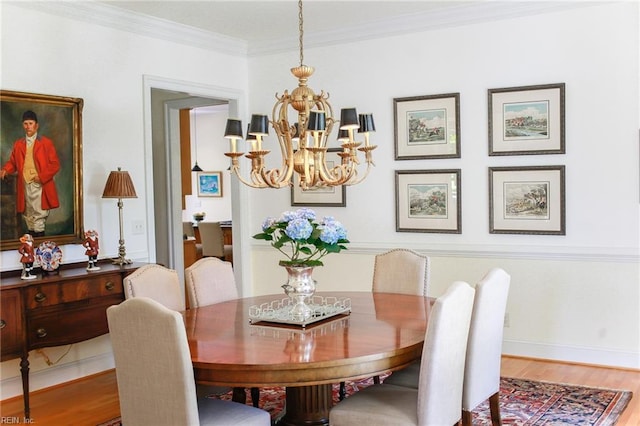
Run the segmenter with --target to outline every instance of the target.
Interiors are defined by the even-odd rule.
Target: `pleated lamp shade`
[[[122,171],[119,166],[117,171],[111,171],[107,180],[103,193],[102,198],[138,198],[131,177],[127,171]]]

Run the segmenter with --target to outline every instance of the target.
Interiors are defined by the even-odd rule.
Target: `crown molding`
[[[96,2],[74,1],[26,1],[24,2],[14,2],[10,4],[22,7],[110,28],[190,46],[210,50],[235,56],[246,57],[248,53],[248,43],[242,40],[207,31],[165,20],[125,10]]]
[[[241,57],[265,55],[286,52],[298,49],[298,37],[259,40],[252,43],[239,39],[126,10],[98,2],[72,1],[19,1],[11,4],[89,23],[173,42]],[[351,25],[342,29],[305,34],[305,47],[320,47],[426,31],[563,11],[583,7],[607,4],[611,2],[603,1],[501,1],[481,1],[460,3],[446,8],[385,19],[378,21]]]
[[[373,21],[360,24],[356,23],[343,29],[310,33],[305,33],[305,47],[321,47],[352,42],[397,36],[407,34],[495,21],[563,11],[590,6],[600,5],[609,3],[601,1],[509,1],[488,1],[466,2],[445,8],[407,15],[392,17],[378,21]],[[299,48],[297,38],[284,38],[252,42],[249,46],[248,56],[258,56],[295,50]]]

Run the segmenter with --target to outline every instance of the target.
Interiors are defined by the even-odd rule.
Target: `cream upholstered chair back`
[[[185,276],[187,293],[190,307],[192,308],[214,304],[238,298],[238,292],[231,263],[223,261],[214,257],[207,257],[199,260],[185,270]]]
[[[475,290],[466,283],[459,280],[450,285],[445,294],[437,299],[430,315],[422,355],[418,391],[418,423],[422,425],[453,425],[461,419],[461,407],[466,350]]]
[[[458,281],[451,284],[445,293],[437,299],[431,310],[424,342],[419,374],[419,385],[417,389],[403,386],[384,384],[375,384],[359,391],[335,405],[330,412],[330,425],[335,426],[347,426],[363,424],[370,426],[405,425],[432,426],[453,425],[461,419],[461,401],[466,350],[473,300],[475,291],[465,282]]]
[[[125,425],[199,425],[195,383],[184,323],[181,315],[153,300],[145,297],[137,297],[107,309],[107,316],[114,355],[122,421]]]
[[[224,239],[221,227],[219,222],[200,222],[198,225],[200,236],[202,243],[202,255],[221,258],[225,257]]]
[[[467,350],[462,407],[464,411],[470,412],[481,403],[493,395],[495,399],[492,409],[492,417],[496,413],[499,417],[498,398],[500,387],[500,375],[504,322],[504,318],[510,284],[510,275],[500,268],[494,268],[489,271],[477,285]]]
[[[191,238],[195,238],[195,233],[193,228],[193,224],[190,222],[182,222],[183,226],[183,235],[184,235]]]
[[[375,258],[372,290],[375,292],[382,292],[408,294],[426,296],[430,277],[429,267],[429,258],[414,251],[407,249],[394,249],[378,255]]]
[[[149,298],[136,297],[107,309],[107,317],[115,362],[122,423],[127,426],[224,425],[236,424],[262,426],[270,425],[270,417],[267,412],[241,404],[208,398],[198,399],[186,331],[182,315]]]
[[[126,299],[137,297],[148,297],[175,311],[185,311],[185,299],[182,294],[181,287],[181,283],[177,271],[155,264],[150,264],[143,266],[124,278],[125,296]]]

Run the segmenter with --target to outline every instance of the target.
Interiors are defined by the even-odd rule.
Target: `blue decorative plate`
[[[39,264],[43,271],[51,272],[56,271],[59,267],[61,263],[62,259],[62,253],[61,249],[57,245],[57,244],[51,241],[46,241],[41,243],[36,250],[36,262]]]

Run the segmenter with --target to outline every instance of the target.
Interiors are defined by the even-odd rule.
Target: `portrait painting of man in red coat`
[[[82,99],[0,90],[0,198],[0,248],[4,250],[16,248],[19,237],[29,233],[37,244],[49,239],[59,245],[66,243],[81,243],[84,238],[82,227],[82,136],[81,115]]]
[[[38,134],[38,122],[37,115],[31,110],[23,112],[22,121],[25,136],[16,140],[9,159],[0,170],[0,179],[5,179],[7,174],[16,174],[18,180],[16,202],[17,212],[22,214],[27,226],[27,233],[34,237],[44,236],[46,221],[50,210],[60,206],[54,178],[60,169],[60,163],[53,141],[45,136]]]

